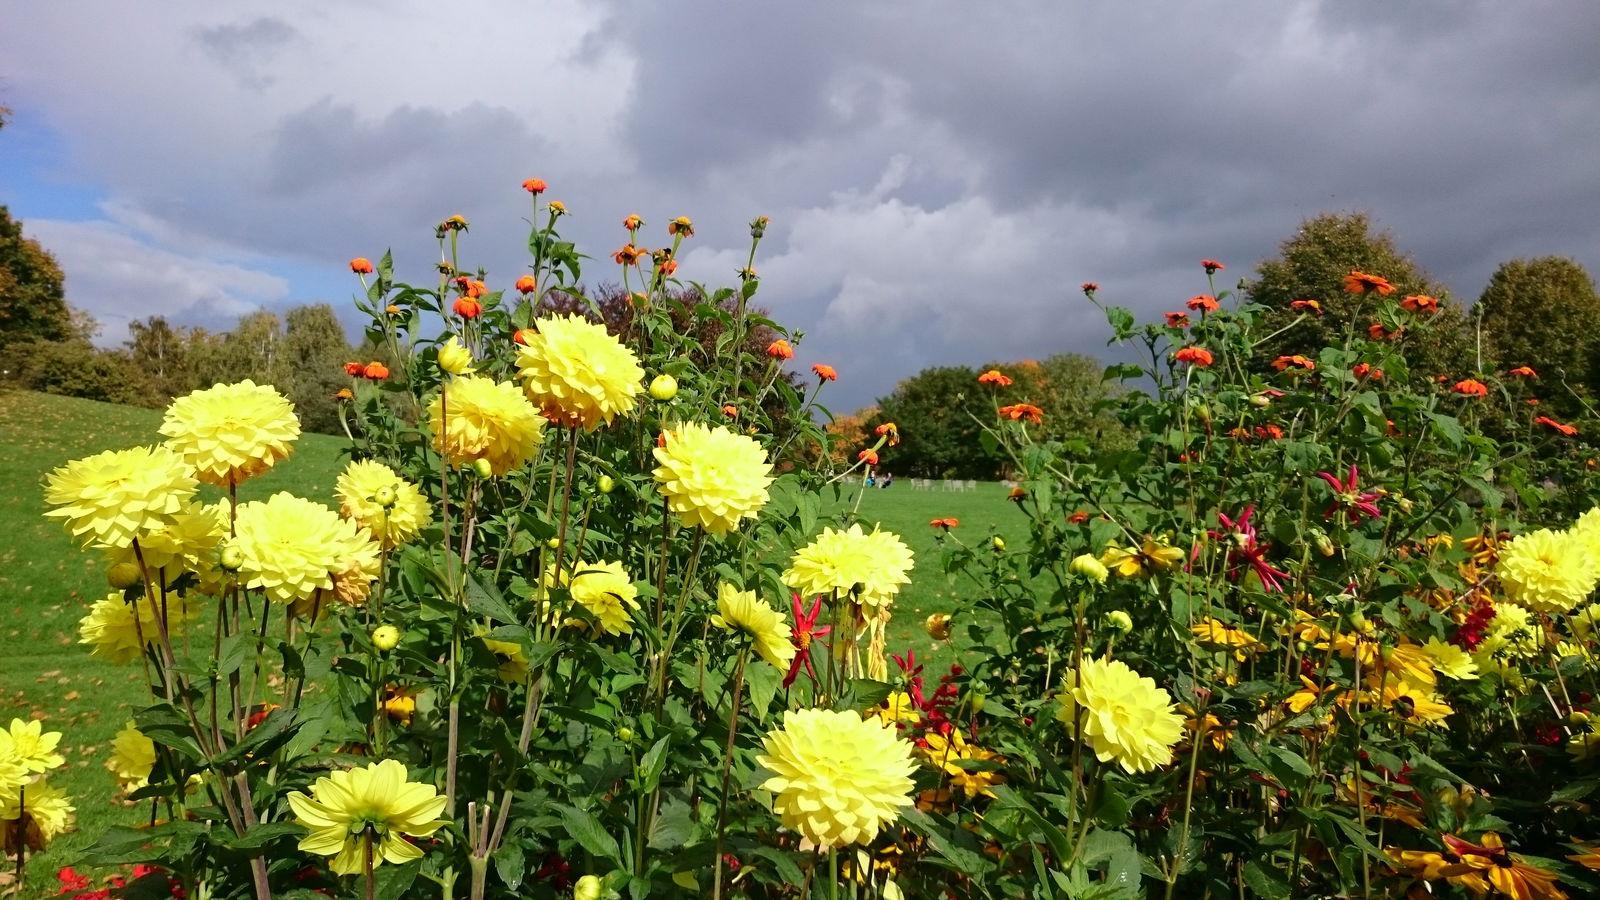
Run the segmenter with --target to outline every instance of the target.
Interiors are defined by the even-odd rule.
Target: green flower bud
[[[1006,544],[1003,538],[997,535],[992,538],[991,544],[994,550],[998,552],[1004,551],[1006,548]]]
[[[1102,583],[1107,579],[1109,572],[1105,565],[1098,560],[1094,555],[1085,553],[1077,556],[1070,562],[1070,568],[1072,572],[1098,583]]]
[[[610,475],[601,475],[597,481],[598,490],[603,494],[610,494],[615,488],[615,481]]]
[[[486,459],[480,458],[475,461],[473,465],[474,471],[480,478],[486,479],[492,477],[493,471],[491,463]]]
[[[632,741],[634,737],[634,732],[629,726],[621,726],[616,729],[615,734],[616,738],[623,743],[627,743]]]
[[[235,572],[240,568],[244,561],[244,555],[238,547],[230,545],[224,547],[219,554],[219,564],[224,571]]]
[[[396,491],[391,486],[385,486],[378,489],[375,493],[373,498],[376,503],[383,507],[390,507],[394,505],[397,499]]]
[[[1125,634],[1132,630],[1133,624],[1130,617],[1124,610],[1115,610],[1105,615],[1104,626],[1113,631]]]
[[[676,379],[672,376],[664,373],[655,377],[651,382],[648,389],[651,397],[660,402],[665,402],[674,398],[678,392],[678,385]]]

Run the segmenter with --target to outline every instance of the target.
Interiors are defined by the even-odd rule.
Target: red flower
[[[1375,340],[1389,340],[1399,335],[1398,331],[1390,331],[1380,322],[1373,322],[1368,327],[1368,334],[1370,339]]]
[[[358,257],[349,261],[349,267],[352,272],[358,274],[371,274],[376,270],[368,258]]]
[[[1468,378],[1460,381],[1453,385],[1451,389],[1454,393],[1470,397],[1483,397],[1488,395],[1488,387],[1475,379]]]
[[[1343,480],[1329,472],[1318,472],[1317,476],[1329,484],[1334,494],[1333,502],[1324,510],[1324,518],[1333,518],[1342,508],[1351,524],[1359,524],[1364,516],[1376,519],[1381,517],[1381,512],[1375,502],[1383,495],[1376,491],[1361,491],[1358,484],[1358,467],[1354,463],[1349,467],[1347,479]]]
[[[874,450],[869,448],[861,450],[858,454],[858,461],[864,462],[867,466],[876,466],[879,462],[879,458],[878,453]]]
[[[1310,310],[1313,314],[1318,316],[1322,315],[1323,310],[1319,301],[1314,299],[1297,299],[1292,301],[1290,305],[1291,309],[1297,311]]]
[[[468,278],[464,276],[460,276],[455,279],[458,286],[466,297],[475,299],[483,296],[488,292],[485,283],[481,281]]]
[[[1085,510],[1076,510],[1067,517],[1067,521],[1072,524],[1084,524],[1090,519],[1090,513]]]
[[[1439,306],[1439,300],[1431,296],[1420,295],[1406,295],[1401,302],[1401,307],[1409,311],[1427,314],[1437,313]]]
[[[534,178],[526,180],[522,183],[522,188],[529,193],[536,195],[543,193],[547,190],[547,183],[541,179]]]
[[[344,363],[344,370],[346,374],[352,377],[363,377],[365,368],[364,364],[352,361]]]
[[[1383,370],[1376,368],[1365,362],[1361,362],[1352,367],[1352,374],[1358,379],[1365,379],[1370,377],[1373,380],[1382,380],[1384,376]]]
[[[465,319],[473,319],[479,316],[482,310],[482,306],[477,300],[470,297],[462,297],[457,299],[453,305],[455,313]]]
[[[1215,297],[1211,295],[1201,294],[1191,298],[1185,303],[1188,309],[1201,312],[1203,314],[1217,311],[1221,307]]]
[[[536,290],[536,281],[533,275],[523,275],[516,281],[514,286],[516,290],[523,294],[531,293]]]
[[[1081,288],[1082,292],[1087,296],[1092,298],[1099,288],[1099,285],[1095,282],[1087,281],[1082,283]]]
[[[1201,259],[1201,265],[1209,275],[1225,269],[1224,264],[1212,259]]]
[[[1189,327],[1190,321],[1187,313],[1183,312],[1164,312],[1165,322],[1168,327],[1181,328]]]
[[[370,380],[379,381],[387,379],[390,374],[390,370],[381,361],[371,361],[363,369],[363,377]]]
[[[1521,378],[1537,378],[1538,376],[1535,370],[1528,366],[1523,365],[1512,369],[1506,374]]]
[[[803,610],[800,594],[794,593],[792,597],[792,612],[795,622],[791,635],[791,640],[797,651],[783,682],[783,687],[788,688],[795,681],[802,667],[812,679],[816,681],[816,674],[810,655],[811,646],[815,639],[829,634],[831,626],[816,627],[816,623],[822,608],[822,597],[816,597],[808,613]]]
[[[67,866],[58,870],[56,876],[60,885],[59,893],[65,893],[70,891],[87,889],[91,883],[89,878],[76,872],[73,867]]]
[[[991,369],[980,374],[977,379],[980,384],[990,384],[999,387],[1007,387],[1014,383],[1012,379],[995,369]]]
[[[1172,357],[1179,362],[1185,362],[1198,367],[1206,367],[1212,365],[1214,361],[1213,356],[1209,350],[1195,346],[1189,346],[1178,349]]]
[[[780,338],[769,344],[765,351],[766,355],[775,360],[787,360],[792,359],[794,355],[794,351],[790,343],[786,340]]]
[[[1270,546],[1259,543],[1256,529],[1249,521],[1254,511],[1253,505],[1247,505],[1236,521],[1222,512],[1218,512],[1218,521],[1227,530],[1222,532],[1212,531],[1208,532],[1211,537],[1225,542],[1228,547],[1228,579],[1238,581],[1247,567],[1256,574],[1266,592],[1282,592],[1284,588],[1281,579],[1289,578],[1289,572],[1273,567],[1266,559],[1266,554]]]
[[[1395,289],[1385,278],[1356,270],[1352,270],[1349,274],[1344,277],[1343,284],[1345,290],[1350,293],[1363,294],[1375,292],[1381,295],[1387,295],[1393,293]]]
[[[525,328],[514,331],[513,338],[514,343],[521,345],[527,345],[532,336],[537,333],[535,329]]]
[[[1024,421],[1036,424],[1042,424],[1043,412],[1039,407],[1025,403],[1000,407],[998,411],[1001,417],[1010,419],[1014,421]]]
[[[932,527],[941,529],[947,532],[951,529],[959,526],[959,519],[951,517],[944,518],[935,518],[928,523]]]
[[[1302,355],[1294,355],[1292,356],[1279,356],[1272,363],[1272,367],[1277,371],[1282,372],[1290,368],[1295,368],[1307,371],[1313,371],[1316,367],[1315,362]]]
[[[819,363],[812,366],[813,373],[819,378],[819,381],[836,381],[838,376],[836,370],[831,366]]]
[[[1271,423],[1254,428],[1254,434],[1258,439],[1267,440],[1282,440],[1284,433],[1280,426]]]
[[[727,404],[721,407],[722,414],[731,419],[737,419],[739,415],[739,410],[737,406],[733,404]]]
[[[895,446],[899,444],[900,439],[897,425],[893,422],[886,422],[877,426],[874,430],[875,435],[881,437],[887,437],[889,446]]]
[[[1575,426],[1561,423],[1547,416],[1540,415],[1534,419],[1534,423],[1545,426],[1558,433],[1569,437],[1577,434],[1578,430]]]

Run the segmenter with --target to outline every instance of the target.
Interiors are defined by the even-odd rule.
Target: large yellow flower
[[[263,472],[291,453],[291,445],[300,435],[300,425],[289,400],[270,385],[258,385],[248,379],[236,384],[220,384],[177,398],[167,409],[160,430],[168,439],[166,443],[192,466],[199,480],[226,488]]]
[[[912,744],[897,737],[895,727],[848,710],[803,709],[785,712],[782,727],[766,734],[757,762],[773,774],[761,787],[775,794],[773,808],[783,825],[822,849],[870,842],[883,826],[896,820],[902,807],[911,805]]]
[[[1086,742],[1102,762],[1115,761],[1131,774],[1146,771],[1171,762],[1172,748],[1182,736],[1184,719],[1175,709],[1170,695],[1150,678],[1141,676],[1119,660],[1087,659],[1077,671],[1068,673],[1057,716],[1067,727],[1068,731]]]
[[[827,528],[809,544],[797,551],[782,578],[783,583],[798,590],[805,596],[826,596],[836,591],[840,597],[857,597],[863,606],[880,606],[892,603],[901,586],[910,582],[909,573],[914,563],[911,551],[895,534],[878,530],[865,534],[858,522],[845,530]]]
[[[637,589],[620,562],[580,563],[574,563],[571,575],[564,574],[558,578],[552,573],[546,574],[546,587],[567,587],[573,601],[579,604],[595,618],[606,633],[612,635],[627,634],[633,631],[628,609],[638,609]]]
[[[0,792],[0,850],[9,855],[15,855],[17,851],[17,839],[19,830],[26,846],[35,851],[41,850],[57,836],[69,830],[73,825],[75,809],[70,800],[64,793],[43,781],[35,781],[18,790]]]
[[[718,614],[712,617],[712,622],[719,627],[738,630],[748,635],[758,656],[780,670],[786,671],[796,652],[791,640],[791,630],[781,613],[759,599],[753,591],[743,591],[723,581],[718,587]]]
[[[396,760],[384,760],[359,768],[337,771],[316,780],[309,795],[298,791],[288,794],[288,802],[297,819],[310,833],[299,842],[300,851],[334,857],[329,867],[337,874],[354,875],[364,873],[369,850],[373,868],[385,862],[403,864],[423,857],[422,851],[404,838],[430,836],[445,822],[439,818],[447,802],[432,785],[408,781],[406,767]]]
[[[106,767],[111,771],[125,791],[133,791],[146,785],[157,758],[155,746],[152,740],[141,733],[133,721],[128,721],[113,739],[111,756]]]
[[[95,603],[79,623],[80,643],[91,646],[91,655],[99,656],[115,663],[128,663],[142,656],[144,645],[156,646],[159,642],[159,610],[144,594],[137,597],[138,623],[135,623],[134,604],[124,601],[122,593],[111,593]],[[165,606],[166,622],[170,638],[184,632],[187,623],[199,616],[199,607],[177,594],[167,594]]]
[[[711,428],[691,422],[665,431],[662,444],[653,451],[658,465],[653,474],[671,510],[688,524],[702,526],[711,534],[722,535],[735,530],[742,519],[755,516],[768,500],[768,487],[773,480],[765,449],[750,437],[733,433],[724,427]]]
[[[110,548],[127,548],[137,539],[171,526],[198,488],[192,469],[175,453],[163,445],[107,451],[70,462],[48,474],[45,499],[51,507],[44,515],[61,518],[73,537],[87,545]]]
[[[416,485],[402,478],[389,466],[374,460],[351,461],[336,481],[336,492],[342,514],[370,531],[385,549],[392,549],[414,539],[431,518],[431,506]]]
[[[635,355],[600,325],[576,316],[561,316],[537,320],[517,356],[518,375],[528,396],[551,421],[592,431],[602,422],[609,425],[615,415],[631,410],[641,389],[644,372]]]
[[[500,475],[525,464],[541,443],[544,421],[515,385],[479,376],[464,376],[452,379],[429,404],[428,423],[435,448],[457,467],[470,465],[481,459],[487,461],[494,475]]]
[[[1496,572],[1511,601],[1532,611],[1544,613],[1563,613],[1578,605],[1593,591],[1595,585],[1583,543],[1569,532],[1557,532],[1541,529],[1519,536],[1501,546]]]
[[[333,590],[335,577],[355,567],[376,569],[378,550],[367,531],[322,505],[281,491],[267,500],[240,504],[235,524],[236,534],[232,544],[243,557],[238,576],[245,586],[262,589],[270,599],[285,603],[311,598],[317,590]]]
[[[10,759],[29,773],[40,774],[64,764],[65,759],[57,750],[62,736],[60,732],[45,732],[41,722],[34,720],[26,721],[14,717],[7,729],[0,729],[0,760]]]
[[[1577,519],[1569,531],[1572,536],[1584,549],[1584,557],[1588,564],[1592,578],[1600,582],[1600,506],[1592,508]]]
[[[159,590],[163,584],[170,586],[182,575],[189,572],[196,573],[202,583],[215,578],[215,557],[228,530],[227,499],[211,505],[190,500],[167,527],[142,535],[139,539],[139,553],[135,553],[131,547],[113,549],[108,554],[108,563],[112,566],[127,564],[137,568],[141,555],[146,569]]]

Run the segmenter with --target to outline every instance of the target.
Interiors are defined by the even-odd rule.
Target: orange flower
[[[838,376],[836,370],[831,366],[818,363],[811,367],[814,374],[818,377],[820,381],[836,381]]]
[[[1184,328],[1189,326],[1190,321],[1187,313],[1183,312],[1164,312],[1165,324],[1169,327]]]
[[[642,218],[636,214],[630,214],[624,218],[623,223],[625,229],[631,231],[637,231],[643,224]]]
[[[688,237],[692,237],[694,233],[694,229],[691,219],[686,216],[679,216],[669,222],[668,229],[669,235]]]
[[[727,418],[736,419],[739,415],[739,409],[733,404],[727,404],[721,407],[722,412]]]
[[[1398,331],[1391,332],[1380,322],[1373,322],[1368,327],[1369,338],[1373,340],[1389,340],[1399,335]]]
[[[1212,365],[1214,361],[1212,353],[1205,348],[1194,346],[1186,346],[1176,351],[1172,357],[1179,362],[1185,362],[1198,367],[1206,367]]]
[[[1000,416],[1015,421],[1023,421],[1041,425],[1043,417],[1043,411],[1037,406],[1023,403],[1000,407],[998,411]]]
[[[1256,437],[1263,440],[1279,440],[1283,438],[1284,433],[1278,425],[1269,423],[1265,425],[1256,427],[1254,431]]]
[[[347,401],[353,399],[353,392],[348,388],[340,388],[335,394],[335,399],[339,401]]]
[[[369,274],[374,273],[375,269],[371,261],[363,257],[357,257],[349,261],[349,267],[352,272],[358,274]]]
[[[886,422],[877,426],[874,430],[875,435],[881,437],[886,437],[890,446],[897,446],[900,440],[900,438],[897,425],[893,422]]]
[[[1072,524],[1084,524],[1090,519],[1090,513],[1085,510],[1076,510],[1067,517],[1067,521]]]
[[[1310,310],[1314,315],[1320,316],[1323,311],[1322,307],[1319,301],[1314,299],[1298,299],[1291,301],[1290,308],[1296,311]]]
[[[536,290],[536,281],[533,275],[529,274],[525,274],[517,279],[514,285],[515,289],[523,294],[531,293]]]
[[[379,381],[387,379],[390,375],[390,371],[382,362],[376,361],[371,361],[363,368],[363,376],[370,380]]]
[[[947,532],[951,529],[959,526],[959,519],[952,517],[938,518],[934,519],[929,522],[930,527],[939,528]]]
[[[1468,378],[1455,383],[1450,390],[1463,396],[1478,397],[1486,397],[1489,391],[1487,386],[1473,378]]]
[[[1361,362],[1352,367],[1352,372],[1357,379],[1365,379],[1369,377],[1374,380],[1381,380],[1384,376],[1383,370],[1371,366],[1367,363]]]
[[[670,277],[674,275],[678,268],[678,263],[676,259],[668,258],[660,264],[659,269],[663,275]]]
[[[1572,436],[1577,434],[1578,430],[1575,426],[1561,423],[1547,416],[1540,415],[1534,419],[1534,423],[1545,426],[1556,432],[1565,436]]]
[[[1211,295],[1202,294],[1196,295],[1188,300],[1186,304],[1187,308],[1191,310],[1199,311],[1203,314],[1217,311],[1220,307],[1218,302],[1215,297]]]
[[[1356,270],[1352,270],[1349,274],[1344,277],[1343,285],[1346,292],[1360,294],[1376,292],[1382,295],[1387,295],[1393,293],[1395,289],[1385,278]]]
[[[613,253],[613,260],[620,265],[635,265],[646,251],[630,243],[620,248]]]
[[[1202,259],[1201,264],[1208,275],[1225,269],[1224,264],[1212,259]]]
[[[1012,379],[995,369],[991,369],[980,374],[977,379],[980,384],[990,384],[1000,387],[1007,387],[1014,383]]]
[[[488,292],[485,283],[478,280],[467,278],[463,276],[456,279],[457,286],[463,291],[465,296],[475,299],[483,296]]]
[[[1277,371],[1282,372],[1291,367],[1313,372],[1316,367],[1315,362],[1302,355],[1294,355],[1292,356],[1279,356],[1272,363],[1272,367]]]
[[[547,190],[547,183],[541,179],[534,178],[526,180],[522,183],[522,188],[529,193],[536,195],[540,194]]]
[[[525,328],[514,331],[513,338],[514,343],[521,345],[527,345],[532,336],[538,333],[533,329],[529,328]]]
[[[878,454],[874,449],[862,449],[858,454],[858,460],[869,466],[876,466],[879,462],[879,458]]]
[[[1522,378],[1537,378],[1538,376],[1535,370],[1528,366],[1524,365],[1511,369],[1507,374],[1511,376]]]
[[[1092,298],[1095,293],[1099,289],[1099,285],[1095,282],[1090,281],[1082,282],[1081,289],[1084,294]]]
[[[403,311],[401,307],[397,305],[391,304],[385,307],[386,313],[390,315],[400,315]]]
[[[455,313],[465,319],[474,319],[482,312],[482,305],[476,300],[469,297],[461,297],[454,302],[453,307]]]
[[[1008,499],[1012,502],[1020,503],[1028,497],[1028,492],[1020,486],[1012,488],[1008,494]]]
[[[1420,295],[1406,295],[1401,302],[1401,307],[1409,311],[1430,314],[1437,312],[1439,308],[1439,300],[1431,296]]]
[[[794,355],[794,351],[790,343],[786,340],[780,338],[769,344],[765,351],[767,356],[775,360],[787,360],[792,359]]]
[[[352,361],[344,363],[344,370],[347,375],[354,377],[362,377],[364,373],[365,367],[363,363]]]

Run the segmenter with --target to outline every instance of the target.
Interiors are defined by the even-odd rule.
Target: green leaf
[[[1270,870],[1257,861],[1252,861],[1243,866],[1243,881],[1256,895],[1271,900],[1290,897],[1292,893],[1287,879],[1280,871]]]
[[[657,787],[666,762],[666,751],[670,742],[670,736],[663,736],[656,742],[640,761],[637,772],[641,791],[646,792],[654,791]]]
[[[398,900],[407,895],[421,868],[422,860],[402,865],[384,865],[376,868],[373,873],[374,887],[374,900]]]
[[[507,604],[498,588],[491,585],[486,585],[475,575],[468,578],[465,595],[467,607],[476,614],[486,616],[492,620],[503,623],[512,624],[518,622],[518,617],[512,608]]]
[[[648,841],[649,848],[660,850],[670,850],[685,846],[692,842],[696,829],[688,804],[679,800],[667,800],[651,825]]]
[[[516,891],[519,887],[527,870],[524,850],[520,845],[508,843],[502,846],[491,855],[496,873],[509,890]]]
[[[958,845],[947,835],[939,823],[920,810],[909,808],[902,811],[901,816],[911,827],[926,838],[930,847],[954,869],[964,874],[975,876],[987,873],[992,867],[981,853]],[[959,834],[963,840],[971,841],[972,837],[963,831]]]
[[[585,851],[598,858],[620,864],[620,852],[617,842],[604,828],[597,818],[591,813],[567,805],[558,805],[557,809],[563,828]]]

